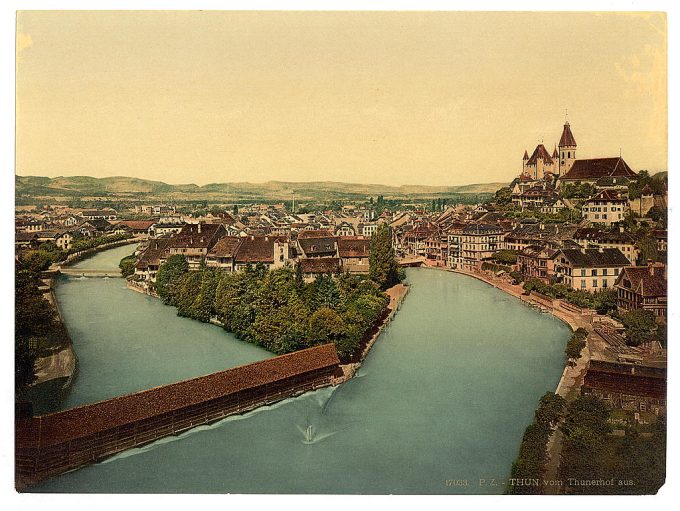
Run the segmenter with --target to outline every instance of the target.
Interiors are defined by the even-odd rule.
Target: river
[[[408,269],[411,290],[397,315],[376,343],[356,377],[339,387],[327,388],[166,439],[41,483],[34,491],[63,492],[396,493],[502,493],[525,427],[530,423],[540,395],[555,388],[564,365],[563,350],[570,330],[550,315],[540,314],[491,286],[467,276],[430,269]],[[125,288],[121,279],[69,281],[60,283],[57,294],[84,373],[76,381],[67,407],[219,369],[267,356],[266,352],[237,340],[216,327],[177,317],[173,309]],[[446,480],[467,481],[467,485],[447,485]]]

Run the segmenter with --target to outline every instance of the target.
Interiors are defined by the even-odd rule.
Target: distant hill
[[[386,198],[414,198],[437,197],[461,194],[492,194],[507,183],[474,184],[461,186],[435,186],[413,185],[394,186],[378,184],[362,184],[324,181],[320,182],[293,182],[271,181],[264,183],[214,183],[201,186],[190,184],[173,185],[161,182],[128,177],[118,177],[96,178],[86,176],[60,177],[53,178],[29,176],[15,176],[16,196],[135,196],[140,195],[165,196],[169,198],[198,199],[202,197],[214,199],[290,199],[294,194],[298,200],[323,199],[352,199],[370,196],[382,195]]]

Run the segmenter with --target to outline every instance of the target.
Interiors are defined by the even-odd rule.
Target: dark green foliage
[[[647,216],[657,223],[658,227],[663,228],[667,228],[668,222],[668,210],[666,209],[655,206],[651,208],[647,214]]]
[[[494,198],[493,202],[499,206],[506,206],[512,204],[512,190],[508,187],[503,187],[495,192]]]
[[[104,244],[113,243],[119,241],[123,241],[131,238],[132,234],[117,234],[115,235],[105,235],[92,238],[83,238],[74,242],[72,246],[67,252],[67,254],[71,254],[82,251],[92,249]]]
[[[632,311],[621,314],[621,320],[626,330],[626,340],[628,345],[633,346],[638,346],[646,340],[653,339],[657,331],[658,326],[655,320],[655,315],[650,311],[642,309]]]
[[[638,174],[638,179],[629,185],[629,199],[636,199],[641,197],[643,188],[648,185],[652,190],[654,195],[659,195],[663,194],[667,185],[667,176],[659,178],[651,177],[647,170],[641,170]]]
[[[133,274],[135,270],[134,265],[136,260],[136,256],[131,255],[125,257],[119,262],[119,266],[121,273],[123,277],[127,277]]]
[[[156,286],[157,292],[161,299],[166,303],[171,303],[171,285],[188,271],[188,264],[186,258],[182,255],[172,255],[160,266],[156,278]]]
[[[643,436],[638,433],[636,425],[630,423],[620,426],[626,432],[624,437],[609,436],[610,428],[608,421],[611,412],[603,402],[592,396],[581,396],[569,405],[565,419],[561,427],[564,434],[560,467],[560,476],[565,482],[570,478],[579,480],[614,479],[614,486],[582,486],[572,485],[567,488],[568,493],[583,494],[647,494],[656,493],[665,480],[665,443],[666,427],[664,418],[660,417],[651,427],[650,435]],[[633,485],[621,484],[620,481],[632,481]]]
[[[375,282],[384,290],[399,283],[401,278],[392,243],[392,230],[387,224],[381,224],[371,238],[370,246],[369,265],[369,277]]]
[[[495,264],[487,261],[484,261],[481,266],[481,269],[485,271],[491,271],[495,273],[500,271],[511,272],[512,268],[506,265]]]
[[[207,322],[213,319],[219,320],[227,331],[234,332],[240,339],[260,345],[278,355],[330,342],[335,343],[340,357],[346,359],[354,354],[366,333],[379,318],[388,302],[387,298],[372,281],[348,274],[337,276],[321,275],[308,284],[303,281],[297,269],[285,268],[270,270],[261,265],[233,273],[204,267],[195,272],[186,272],[178,259],[169,258],[165,264],[172,263],[176,269],[172,276],[164,269],[162,287],[166,302],[176,306],[180,315]]]
[[[35,361],[42,350],[57,349],[69,343],[68,335],[63,326],[58,320],[54,308],[43,296],[38,287],[40,283],[37,273],[22,269],[18,269],[15,273],[15,387],[21,390],[35,381],[34,367]]]
[[[540,398],[539,406],[535,413],[535,419],[536,423],[553,428],[562,419],[566,406],[566,400],[561,396],[552,392],[547,392]]]
[[[526,428],[520,447],[518,458],[513,464],[511,472],[511,478],[542,478],[547,460],[547,445],[552,429],[564,415],[565,401],[562,397],[551,392],[547,392],[539,401],[539,405],[535,413],[535,421]],[[540,494],[542,486],[529,486],[513,485],[508,487],[508,494]]]
[[[30,251],[22,257],[21,264],[23,268],[31,272],[40,272],[48,269],[52,263],[52,259],[49,253],[39,250],[34,251]]]
[[[611,289],[601,290],[595,293],[579,290],[572,290],[561,284],[546,284],[537,279],[529,279],[523,284],[524,291],[535,291],[553,298],[557,298],[562,299],[579,307],[595,309],[599,314],[607,314],[616,309],[616,289]]]
[[[503,249],[494,253],[492,257],[496,262],[501,264],[508,265],[514,265],[517,261],[517,251],[513,250]]]
[[[560,189],[560,195],[565,198],[581,198],[586,199],[594,195],[595,195],[596,191],[595,187],[588,183],[576,183],[574,184],[567,184],[563,185]]]
[[[639,252],[637,264],[645,265],[650,261],[658,261],[659,259],[658,249],[656,240],[649,229],[641,228],[636,231],[636,241],[635,245]]]

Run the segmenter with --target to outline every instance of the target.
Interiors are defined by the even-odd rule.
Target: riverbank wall
[[[99,252],[128,244],[139,243],[144,239],[139,237],[127,238],[129,239],[120,240],[77,252],[70,254],[63,262],[58,265],[60,267],[66,267],[95,255]]]
[[[47,415],[32,417],[29,409],[19,407],[15,428],[16,456],[15,461],[16,487],[21,490],[39,481],[101,460],[128,449],[145,445],[161,438],[178,434],[200,425],[215,422],[231,415],[243,414],[260,406],[267,405],[330,385],[340,373],[339,360],[334,344],[326,344],[199,377]]]

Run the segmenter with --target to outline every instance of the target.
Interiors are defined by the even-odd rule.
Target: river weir
[[[563,369],[563,350],[570,331],[561,321],[523,306],[518,300],[468,276],[425,269],[408,269],[410,292],[399,312],[386,327],[354,378],[339,386],[321,389],[150,444],[118,455],[104,462],[45,481],[30,490],[54,492],[366,493],[502,493],[525,428],[542,393],[554,389]],[[61,406],[67,408],[271,357],[268,352],[239,340],[215,326],[177,317],[175,309],[147,296],[128,290],[121,279],[69,278],[59,283],[56,294],[81,364],[81,372],[67,401]],[[448,485],[447,481],[465,481],[469,484]]]

